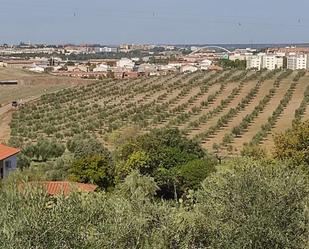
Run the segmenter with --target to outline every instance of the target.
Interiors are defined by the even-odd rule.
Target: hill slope
[[[298,81],[297,76],[298,72],[285,71],[261,72],[253,72],[232,70],[220,72],[198,72],[191,74],[179,74],[131,80],[113,80],[109,79],[99,82],[64,90],[51,94],[43,96],[40,101],[27,105],[13,115],[11,126],[14,139],[24,143],[36,141],[40,136],[55,137],[64,142],[71,137],[84,131],[93,133],[103,141],[112,132],[125,130],[127,127],[136,126],[140,132],[146,132],[152,128],[177,127],[186,135],[200,142],[208,150],[219,150],[238,154],[243,144],[253,140],[268,146],[272,145],[271,133],[280,131],[290,127],[294,118],[294,113],[304,99],[305,92],[309,85],[309,75],[303,75]],[[276,109],[280,109],[280,115],[272,118],[275,123],[268,127],[267,134],[257,140],[256,135],[264,128]],[[235,130],[240,124],[242,129],[239,135]],[[246,121],[250,118],[250,123]]]

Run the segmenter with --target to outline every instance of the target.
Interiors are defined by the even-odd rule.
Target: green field
[[[208,150],[224,154],[238,154],[245,143],[260,144],[272,147],[272,135],[291,127],[293,121],[308,115],[309,76],[302,71],[298,72],[286,71],[265,71],[259,72],[228,70],[220,72],[198,72],[191,74],[176,74],[131,80],[117,80],[107,79],[103,81],[60,91],[56,93],[44,95],[39,102],[27,105],[14,114],[11,124],[11,136],[22,143],[35,142],[41,137],[54,137],[64,142],[76,134],[86,131],[94,134],[108,146],[112,146],[112,136],[121,134],[130,128],[139,133],[144,133],[154,128],[177,127],[188,137],[199,142]]]

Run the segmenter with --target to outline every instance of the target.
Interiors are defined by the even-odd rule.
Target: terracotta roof
[[[42,181],[40,182],[30,182],[30,184],[42,187],[46,190],[49,195],[57,195],[62,194],[66,196],[68,195],[75,190],[77,191],[86,192],[93,192],[98,186],[91,184],[86,184],[74,182],[62,181]]]
[[[9,147],[2,144],[0,144],[0,160],[3,160],[20,152],[20,149]]]

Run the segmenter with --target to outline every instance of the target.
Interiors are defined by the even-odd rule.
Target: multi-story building
[[[309,69],[309,60],[308,55],[304,54],[301,54],[297,55],[291,55],[287,57],[287,68],[290,69],[294,70]]]
[[[283,57],[281,57],[273,55],[263,55],[262,58],[262,68],[265,68],[269,70],[274,70],[279,68],[283,68]]]
[[[261,70],[262,66],[262,56],[258,55],[249,55],[251,56],[247,56],[246,61],[246,65],[247,69],[254,69]]]
[[[275,70],[273,69],[283,68],[283,61],[284,63],[283,57],[278,56],[274,55],[269,55],[261,53],[257,55],[247,56],[246,60],[247,62],[247,69],[255,69],[260,70],[265,68],[269,70]]]

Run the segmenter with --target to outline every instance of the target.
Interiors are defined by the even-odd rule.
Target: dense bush
[[[88,183],[92,183],[104,188],[112,187],[114,183],[115,171],[114,164],[111,162],[109,157],[105,157],[101,155],[94,155],[96,156],[91,156],[80,159],[75,160],[72,164],[69,170],[70,175],[70,179],[77,182]]]
[[[118,178],[123,178],[133,170],[139,170],[142,174],[152,176],[160,187],[158,194],[167,198],[173,198],[177,191],[179,196],[182,192],[183,186],[177,189],[176,190],[177,175],[175,169],[197,159],[204,159],[207,155],[197,143],[183,137],[178,129],[158,129],[146,134],[131,139],[126,143],[119,147],[116,152]],[[207,160],[212,160],[209,157]]]
[[[305,163],[305,164],[309,165],[309,120],[306,121],[294,123],[292,128],[281,134],[279,134],[274,137],[275,147],[275,154],[277,158],[284,159],[289,159],[293,160],[295,164]]]
[[[249,160],[235,160],[224,163],[221,170],[210,175],[202,184],[202,188],[182,202],[167,201],[159,200],[155,198],[158,187],[153,178],[142,176],[134,171],[111,193],[100,192],[87,194],[75,193],[67,197],[62,196],[52,197],[47,196],[43,191],[32,189],[27,185],[22,190],[14,183],[7,182],[0,190],[0,241],[0,248],[56,248],[166,248],[246,248],[250,249],[297,248],[303,249],[308,248],[308,213],[309,193],[308,176],[298,169],[292,169],[283,163],[275,163],[271,165]]]
[[[214,160],[207,159],[209,160],[201,159],[197,159],[195,160],[189,161],[187,164],[179,166],[174,170],[176,170],[175,175],[177,180],[177,184],[180,189],[180,192],[184,193],[189,191],[187,190],[195,190],[199,188],[201,184],[201,182],[205,179],[212,173],[216,171],[216,167],[217,162]]]
[[[20,169],[22,170],[26,168],[29,168],[31,163],[31,158],[30,158],[23,153],[19,153],[17,156],[17,164],[19,168]]]
[[[271,165],[256,162],[248,160],[236,161],[229,170],[215,174],[206,179],[203,185],[203,189],[198,193],[197,202],[197,209],[202,220],[207,224],[208,232],[209,248],[303,248],[307,248],[309,244],[308,238],[309,232],[308,228],[309,216],[308,212],[309,196],[309,191],[308,176],[299,170],[291,170],[283,163]]]

